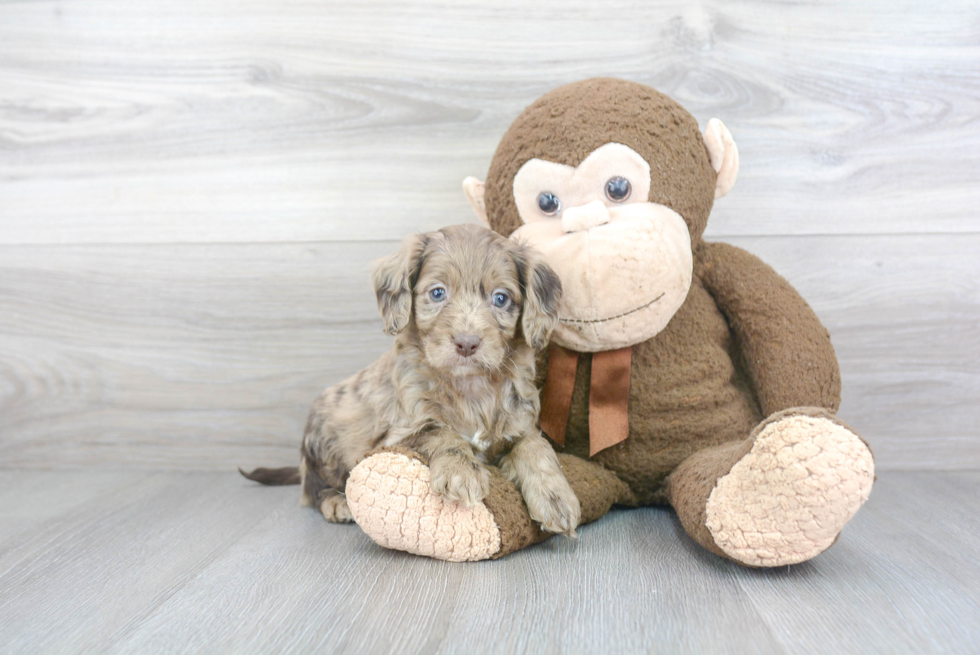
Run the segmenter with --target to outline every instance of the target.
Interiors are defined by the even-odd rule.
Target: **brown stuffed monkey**
[[[538,99],[516,119],[497,147],[485,185],[470,177],[463,186],[479,217],[494,230],[538,247],[561,278],[565,293],[559,323],[539,372],[543,377],[541,428],[555,442],[565,474],[582,505],[582,523],[599,518],[613,506],[672,505],[691,538],[710,551],[748,566],[778,566],[806,561],[828,548],[869,495],[874,479],[874,460],[866,443],[834,415],[840,400],[840,374],[827,331],[797,292],[767,265],[741,248],[701,240],[713,201],[730,191],[738,170],[738,153],[729,131],[713,118],[702,135],[694,118],[674,101],[648,86],[602,77],[563,86]],[[489,495],[477,507],[460,507],[431,493],[424,459],[397,447],[371,455],[352,471],[347,488],[348,503],[360,527],[383,546],[450,560],[493,559],[548,537],[529,517],[517,489],[495,471]]]

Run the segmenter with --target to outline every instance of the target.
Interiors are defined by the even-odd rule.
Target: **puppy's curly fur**
[[[372,449],[401,443],[428,457],[434,492],[472,506],[488,494],[490,475],[484,464],[495,463],[521,490],[531,516],[548,531],[573,535],[580,518],[580,505],[562,473],[556,455],[536,426],[540,407],[535,381],[535,353],[546,346],[556,323],[561,291],[559,278],[536,251],[476,225],[461,225],[408,237],[398,252],[380,262],[372,276],[386,332],[396,336],[394,347],[366,369],[321,393],[312,407],[302,443],[300,468],[304,504],[318,506],[327,520],[341,522],[352,520],[343,492],[350,469]],[[295,469],[259,469],[245,476],[270,485],[296,482]]]

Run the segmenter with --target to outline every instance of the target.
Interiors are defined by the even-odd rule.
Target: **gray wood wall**
[[[831,330],[845,381],[841,415],[872,442],[880,469],[978,468],[980,459],[980,11],[974,0],[769,3],[760,1],[559,2],[266,0],[169,1],[0,1],[0,466],[198,468],[293,462],[309,403],[320,388],[365,365],[386,348],[367,278],[370,260],[391,251],[404,233],[473,220],[459,185],[464,175],[484,175],[497,141],[521,108],[552,87],[589,76],[614,75],[653,85],[678,99],[703,123],[721,117],[740,145],[742,168],[735,190],[716,205],[706,236],[755,251],[797,286]]]

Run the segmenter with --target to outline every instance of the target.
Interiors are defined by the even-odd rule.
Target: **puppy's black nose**
[[[472,356],[477,350],[482,340],[477,336],[469,334],[461,334],[454,337],[454,341],[457,353],[461,356],[466,357]]]

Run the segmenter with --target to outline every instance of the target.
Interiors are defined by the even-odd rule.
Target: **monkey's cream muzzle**
[[[539,249],[561,279],[564,292],[558,327],[553,334],[552,342],[577,351],[594,352],[618,349],[644,341],[661,332],[686,298],[692,281],[693,260],[689,229],[680,215],[667,207],[647,201],[650,189],[650,166],[637,152],[622,144],[610,143],[600,146],[576,167],[538,159],[528,160],[514,177],[515,200],[524,225],[510,235]],[[607,186],[614,179],[629,181],[627,197],[617,201],[608,195]],[[548,214],[541,210],[539,197],[546,192],[561,203],[558,210]]]
[[[585,229],[565,231],[566,221],[554,219],[527,223],[511,235],[539,249],[561,279],[564,291],[558,325],[552,337],[554,343],[581,352],[593,352],[617,349],[647,340],[664,329],[686,298],[692,281],[693,261],[689,233],[685,222],[677,213],[663,206],[651,203],[634,203],[608,209],[609,221]]]

